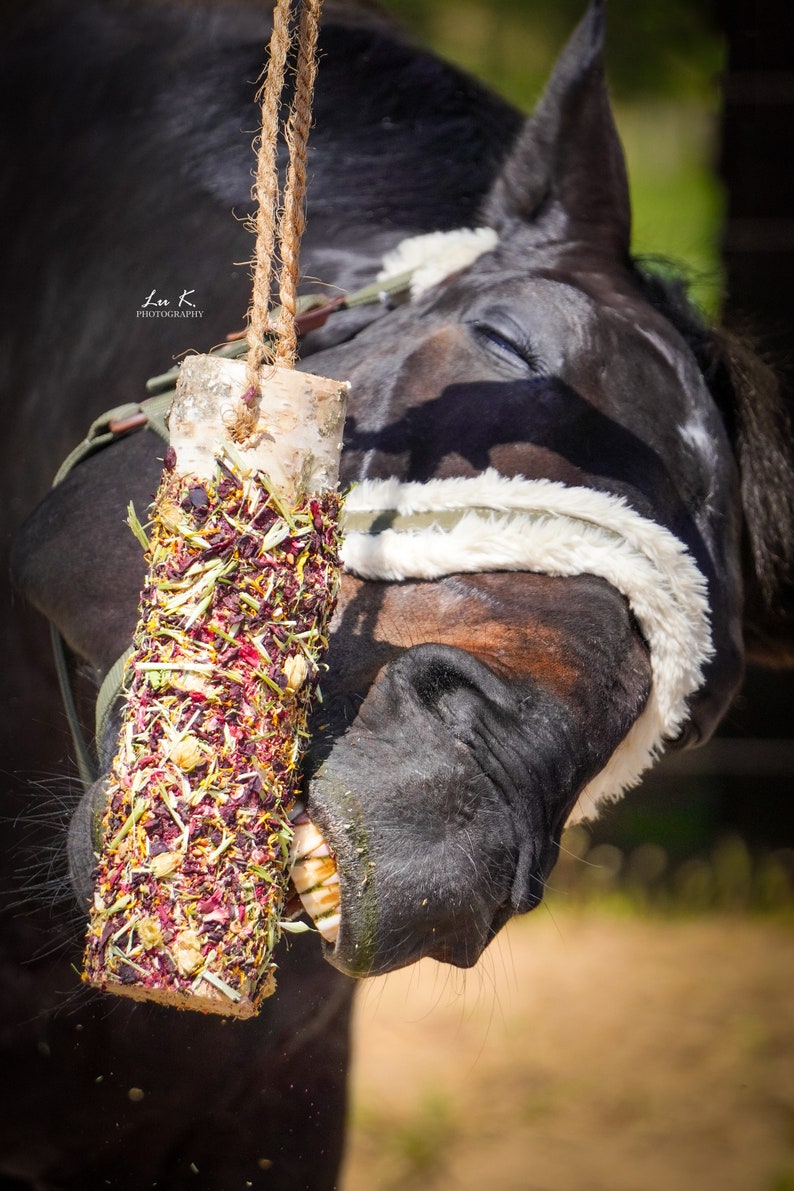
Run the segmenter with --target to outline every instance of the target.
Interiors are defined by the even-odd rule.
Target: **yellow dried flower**
[[[206,760],[205,754],[198,740],[195,736],[188,734],[175,742],[169,751],[169,758],[185,772],[191,771]]]
[[[163,936],[161,927],[159,922],[156,918],[150,917],[146,917],[139,922],[137,928],[138,934],[142,944],[147,949],[163,946]]]
[[[175,532],[181,532],[183,524],[183,516],[182,511],[178,504],[170,502],[168,503],[164,502],[160,507],[159,512],[160,519],[167,528]]]
[[[152,857],[149,864],[150,870],[155,877],[162,878],[169,876],[175,872],[180,866],[182,862],[182,857],[181,853],[163,852],[153,857]]]
[[[301,688],[307,678],[309,669],[305,656],[301,654],[288,656],[283,665],[283,672],[287,680],[286,693],[294,694]]]
[[[200,940],[197,932],[191,929],[183,930],[176,938],[175,957],[178,970],[183,975],[192,975],[200,968],[203,962],[203,957],[201,953]]]

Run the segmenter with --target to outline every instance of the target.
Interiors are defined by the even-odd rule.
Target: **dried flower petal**
[[[189,772],[205,762],[206,758],[203,750],[197,738],[192,735],[187,735],[175,743],[171,748],[169,754],[171,760],[184,772]]]
[[[149,864],[150,869],[154,876],[161,879],[171,875],[180,867],[183,858],[181,854],[166,851],[152,857]]]
[[[202,965],[203,959],[200,939],[195,931],[189,929],[182,932],[177,936],[174,953],[178,971],[185,976],[194,975]]]
[[[84,977],[97,987],[164,1000],[249,1016],[274,988],[272,950],[279,938],[288,883],[286,863],[292,832],[290,814],[299,787],[301,761],[308,738],[308,717],[317,685],[338,583],[338,496],[331,492],[286,509],[261,472],[250,473],[226,459],[212,481],[165,470],[149,523],[148,573],[125,683],[127,702],[117,755],[111,771],[94,905],[88,929]]]
[[[289,656],[285,661],[282,669],[287,682],[286,689],[287,694],[294,694],[300,689],[308,677],[309,667],[303,653]]]
[[[163,935],[160,923],[156,918],[148,917],[141,920],[138,924],[137,928],[141,943],[146,949],[161,947],[163,944]]]

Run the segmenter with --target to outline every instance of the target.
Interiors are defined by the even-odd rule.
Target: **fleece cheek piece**
[[[504,477],[490,469],[476,477],[403,484],[396,480],[366,481],[354,488],[346,502],[342,559],[345,569],[361,578],[388,581],[437,578],[454,573],[523,570],[563,577],[590,573],[608,581],[626,597],[651,652],[652,688],[645,708],[603,769],[583,789],[568,822],[596,817],[601,805],[619,798],[661,754],[667,741],[676,737],[688,718],[688,699],[702,686],[704,666],[713,655],[707,583],[685,546],[670,531],[638,514],[620,498],[584,488],[567,487],[554,481]]]

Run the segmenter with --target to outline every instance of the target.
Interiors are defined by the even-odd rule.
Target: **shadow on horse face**
[[[681,537],[702,562],[717,531],[708,524],[709,499],[731,459],[723,428],[687,347],[630,286],[630,278],[616,273],[614,288],[600,302],[578,287],[592,279],[582,276],[566,281],[535,277],[531,266],[521,278],[502,275],[501,252],[474,265],[470,275],[441,284],[427,299],[364,331],[355,344],[312,358],[312,366],[347,374],[354,385],[345,437],[347,478],[398,476],[410,481],[477,473],[494,466],[501,474],[551,478],[572,485],[586,485],[621,496]]]
[[[335,720],[330,698],[329,740],[310,783],[310,807],[340,857],[345,914],[332,960],[354,974],[385,970],[427,954],[455,964],[472,964],[507,916],[536,905],[555,857],[560,832],[583,786],[604,766],[644,706],[651,685],[647,651],[624,599],[597,578],[494,574],[394,586],[346,581],[331,655],[332,689],[343,676],[360,694]],[[621,265],[602,304],[581,286],[588,282],[501,274],[503,250],[362,334],[355,343],[311,359],[312,367],[350,377],[353,386],[345,452],[349,476],[423,482],[496,470],[502,475],[550,480],[619,497],[685,542],[707,576],[716,576],[724,529],[719,487],[731,461],[719,422],[687,349],[671,326],[664,329]],[[681,429],[694,421],[715,427],[708,451],[695,450]],[[707,734],[715,710],[704,703],[689,728]],[[734,612],[729,602],[715,629],[730,634]],[[735,659],[730,658],[728,683],[735,680]]]
[[[313,357],[311,368],[352,381],[345,478],[396,478],[409,483],[478,475],[485,469],[609,495],[688,547],[709,592],[713,653],[698,691],[691,687],[688,722],[676,728],[681,743],[707,737],[726,708],[741,674],[740,592],[735,468],[724,426],[692,352],[678,331],[647,299],[643,278],[629,260],[629,210],[625,171],[600,71],[600,16],[594,6],[566,48],[543,99],[497,179],[483,209],[501,237],[496,249],[344,345]],[[490,575],[486,586],[461,577],[370,594],[370,585],[347,591],[336,641],[337,656],[356,654],[356,640],[345,632],[365,608],[379,645],[374,685],[361,687],[354,719],[341,716],[309,784],[311,809],[339,856],[344,917],[331,962],[357,975],[391,968],[428,954],[455,964],[471,964],[509,914],[536,905],[555,855],[559,834],[581,791],[605,766],[645,708],[652,685],[647,647],[626,601],[598,578]],[[541,662],[531,640],[543,639],[552,664]],[[478,622],[483,600],[489,608],[488,624]]]

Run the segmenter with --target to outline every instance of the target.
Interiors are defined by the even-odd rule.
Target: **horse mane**
[[[768,665],[794,665],[794,437],[788,408],[775,370],[754,345],[751,338],[705,322],[689,298],[684,280],[660,275],[654,268],[640,262],[637,269],[645,298],[674,325],[692,351],[721,414],[739,467],[743,525],[743,565],[745,585],[744,633],[746,647],[751,660]]]

